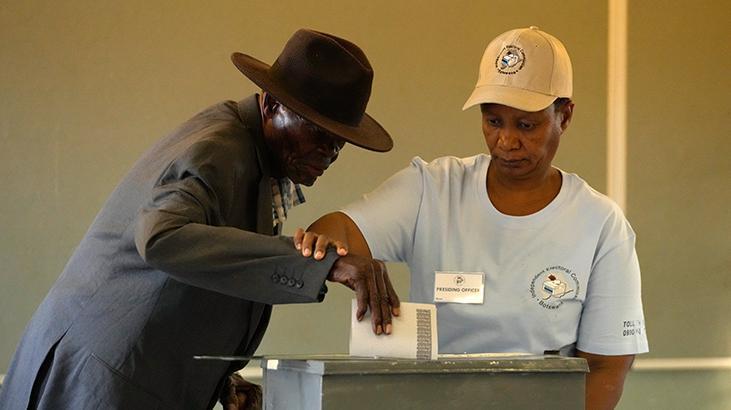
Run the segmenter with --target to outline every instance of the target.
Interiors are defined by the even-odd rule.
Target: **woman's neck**
[[[502,213],[513,216],[524,216],[533,214],[546,207],[560,192],[563,177],[558,169],[550,167],[544,176],[537,178],[532,178],[521,180],[517,180],[506,178],[501,178],[490,165],[487,172],[486,184],[488,198],[496,209]]]

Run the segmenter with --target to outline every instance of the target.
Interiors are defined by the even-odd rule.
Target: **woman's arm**
[[[300,229],[298,229],[294,236],[295,247],[302,252],[302,256],[309,256],[314,254],[315,259],[320,259],[325,252],[328,245],[334,245],[338,250],[338,254],[343,255],[349,253],[355,255],[367,257],[372,257],[370,249],[361,231],[351,218],[341,212],[335,212],[324,215],[309,226],[306,232]],[[344,253],[340,251],[343,249]]]
[[[635,356],[631,355],[610,356],[593,354],[584,352],[577,350],[577,356],[586,359],[588,363],[590,372],[587,377],[586,384],[586,395],[585,404],[587,410],[595,410],[614,409],[621,397],[625,378],[630,369]]]

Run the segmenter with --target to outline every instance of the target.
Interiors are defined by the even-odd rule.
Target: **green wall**
[[[4,373],[24,326],[54,281],[106,197],[146,146],[199,110],[222,99],[239,99],[257,90],[229,63],[230,52],[241,51],[272,63],[291,33],[304,26],[346,37],[363,47],[376,72],[369,112],[393,134],[396,148],[386,155],[347,147],[336,165],[314,187],[306,190],[309,202],[293,210],[287,233],[360,196],[418,155],[428,160],[443,155],[467,156],[484,150],[477,110],[460,111],[477,77],[477,69],[484,47],[492,37],[514,27],[536,25],[564,40],[574,62],[576,115],[556,160],[561,168],[578,173],[602,192],[606,187],[606,128],[607,2],[598,1],[384,1],[237,1],[197,2],[165,1],[25,1],[0,5],[0,181],[4,199],[0,206],[0,373]],[[638,233],[651,357],[730,356],[731,325],[721,314],[729,311],[729,212],[728,37],[729,9],[725,1],[631,2],[629,33],[629,147],[628,216]],[[318,305],[278,307],[259,353],[347,352],[350,292],[332,285],[326,301]],[[404,299],[407,295],[408,271],[402,266],[392,265],[392,275]],[[653,390],[653,376],[641,388]]]
[[[628,41],[628,158],[627,213],[638,235],[638,250],[643,277],[643,297],[651,352],[647,357],[731,357],[731,297],[731,165],[730,80],[731,65],[730,38],[731,7],[724,1],[644,1],[630,2]],[[723,410],[731,408],[731,369],[699,371],[635,371],[629,376],[620,409],[670,409]]]
[[[731,159],[731,124],[728,119],[731,112],[731,8],[727,2],[684,2],[683,6],[669,6],[663,1],[643,1],[632,4],[629,21],[628,148],[628,215],[638,234],[638,252],[641,258],[648,333],[651,337],[653,356],[731,356],[731,296]]]

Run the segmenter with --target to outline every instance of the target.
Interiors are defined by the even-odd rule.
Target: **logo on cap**
[[[503,48],[496,59],[495,64],[498,72],[505,74],[515,74],[523,68],[525,61],[525,55],[522,49],[516,46],[508,45]]]

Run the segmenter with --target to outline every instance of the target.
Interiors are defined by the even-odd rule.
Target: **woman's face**
[[[557,151],[561,135],[570,122],[574,103],[568,102],[557,107],[553,104],[541,111],[529,112],[498,104],[485,104],[481,105],[482,115],[482,128],[486,143],[492,158],[491,164],[498,176],[507,181],[534,180],[539,181],[550,173],[552,161]]]

